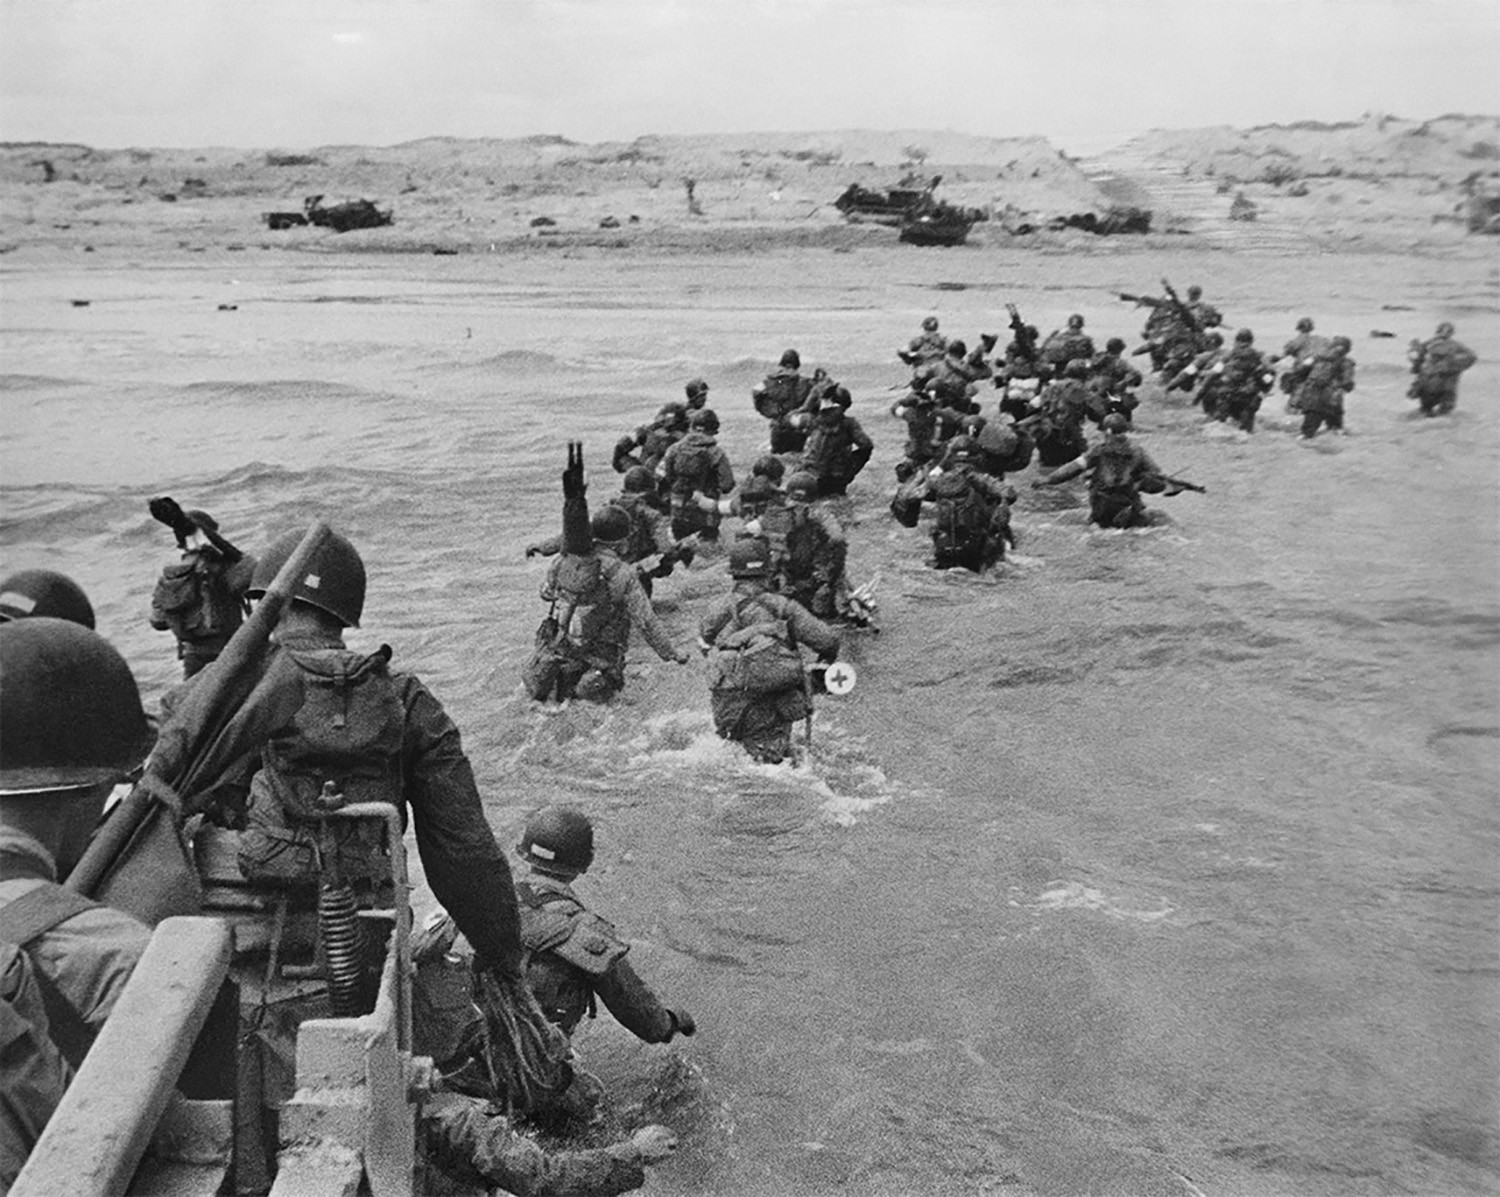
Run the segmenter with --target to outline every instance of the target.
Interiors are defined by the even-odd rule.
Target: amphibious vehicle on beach
[[[322,195],[308,196],[301,211],[279,211],[265,213],[263,217],[270,229],[277,231],[299,226],[314,225],[328,227],[340,233],[355,229],[387,226],[393,224],[393,211],[381,210],[374,202],[364,199],[352,200],[324,207]]]

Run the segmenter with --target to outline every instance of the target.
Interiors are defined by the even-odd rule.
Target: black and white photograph
[[[15,1197],[691,1197],[1479,1197],[1500,1191],[1500,0],[0,0],[0,1194]]]

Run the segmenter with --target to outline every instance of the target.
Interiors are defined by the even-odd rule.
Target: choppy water
[[[601,256],[307,260],[229,253],[163,261],[11,255],[3,273],[0,555],[5,569],[50,563],[80,580],[153,700],[177,673],[168,638],[145,625],[150,589],[173,545],[145,508],[158,492],[207,509],[246,548],[322,515],[356,540],[372,570],[364,632],[427,680],[459,722],[503,844],[534,805],[569,798],[597,815],[601,861],[581,887],[633,937],[638,967],[703,1028],[682,1050],[641,1047],[601,1019],[583,1049],[621,1096],[684,1131],[683,1154],[654,1174],[653,1191],[724,1193],[1444,1193],[1500,1190],[1497,1079],[1500,558],[1497,274],[1492,258],[1298,260],[1127,253],[1029,255],[903,250],[648,259]],[[731,458],[743,471],[764,441],[747,392],[787,345],[848,383],[878,452],[837,513],[849,523],[855,580],[880,573],[883,632],[851,642],[860,688],[819,708],[808,766],[758,767],[711,735],[703,678],[636,651],[626,696],[612,707],[542,711],[523,699],[516,677],[541,610],[523,544],[556,526],[564,440],[585,440],[596,501],[616,492],[609,447],[696,374],[708,378]],[[1078,309],[1098,339],[1135,333],[1140,317],[1110,292],[1148,290],[1164,270],[1278,346],[1302,312],[1354,337],[1360,370],[1346,439],[1296,445],[1283,427],[1231,434],[1156,396],[1141,411],[1142,440],[1164,468],[1208,485],[1209,493],[1154,500],[1164,524],[1140,533],[1090,532],[1078,492],[1022,493],[1016,559],[983,579],[926,570],[923,533],[899,528],[884,512],[902,435],[884,411],[902,374],[893,354],[930,310],[961,337],[1001,329],[1007,299],[1046,331]],[[1404,342],[1447,316],[1479,355],[1453,421],[1413,422],[1404,398]],[[727,585],[719,560],[659,587],[663,616],[687,640],[702,605]]]

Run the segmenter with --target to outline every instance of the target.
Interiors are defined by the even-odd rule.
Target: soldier
[[[612,457],[612,465],[616,472],[623,473],[636,466],[642,466],[654,473],[668,449],[688,432],[689,411],[683,404],[673,402],[663,405],[651,423],[640,427],[617,442]]]
[[[979,573],[1003,558],[1006,545],[1015,546],[1009,511],[1017,496],[1015,490],[976,468],[977,451],[972,439],[966,436],[953,439],[941,465],[931,470],[918,500],[932,502],[935,508],[932,535],[935,568],[942,570],[958,567]]]
[[[1068,316],[1066,330],[1054,330],[1042,344],[1039,351],[1042,362],[1052,367],[1054,373],[1061,373],[1068,364],[1075,359],[1092,360],[1096,353],[1094,342],[1083,330],[1085,321],[1083,316],[1077,313]]]
[[[1326,424],[1329,430],[1344,435],[1344,396],[1354,389],[1355,363],[1348,355],[1353,346],[1348,337],[1336,336],[1330,342],[1328,348],[1316,356],[1308,370],[1297,395],[1298,407],[1303,416],[1299,439],[1310,440],[1315,436],[1321,425]]]
[[[897,355],[904,363],[917,369],[941,358],[947,350],[948,346],[947,338],[939,334],[939,322],[936,316],[928,316],[922,320],[922,332],[910,342],[906,349],[897,351]]]
[[[1459,376],[1476,363],[1478,357],[1467,347],[1453,338],[1454,324],[1445,321],[1438,326],[1434,337],[1414,347],[1410,357],[1412,373],[1416,376],[1407,395],[1419,401],[1421,413],[1427,417],[1451,414],[1456,404]]]
[[[819,619],[830,620],[840,616],[840,598],[849,592],[846,575],[847,543],[844,531],[832,514],[813,505],[818,485],[817,477],[805,470],[788,477],[784,497],[772,494],[746,528],[748,534],[766,537],[771,550],[774,590],[793,599]]]
[[[29,569],[13,573],[0,584],[0,622],[29,617],[50,617],[66,619],[92,630],[96,625],[93,607],[83,589],[70,578],[58,572],[46,569]]]
[[[873,452],[873,443],[857,421],[846,413],[852,401],[848,391],[840,386],[834,394],[823,399],[815,412],[798,418],[811,421],[812,426],[805,446],[802,469],[816,476],[818,495],[844,495],[848,486],[864,467]]]
[[[50,1116],[72,1067],[77,1067],[110,1014],[150,937],[149,928],[124,913],[99,905],[58,884],[79,859],[98,822],[110,789],[142,764],[154,743],[129,666],[104,639],[76,622],[41,615],[0,624],[0,938],[0,996],[5,997],[0,1086],[0,1190],[8,1185]]]
[[[300,690],[301,703],[294,718],[269,738],[250,788],[246,829],[239,838],[239,867],[249,879],[288,887],[317,881],[334,858],[345,879],[381,881],[387,868],[359,835],[337,844],[334,852],[318,839],[327,803],[381,802],[408,812],[427,881],[433,893],[476,947],[485,968],[504,978],[519,979],[521,953],[517,912],[506,861],[489,827],[459,731],[431,691],[415,675],[390,669],[390,647],[366,654],[345,647],[345,629],[359,627],[366,594],[366,573],[361,556],[346,537],[334,532],[319,547],[296,583],[272,638],[277,646],[270,668],[282,685]],[[275,541],[257,566],[249,593],[261,596],[303,538],[294,531]]]
[[[734,580],[732,592],[718,601],[700,620],[700,648],[708,655],[711,708],[717,735],[742,744],[756,761],[777,764],[791,755],[791,727],[811,714],[810,687],[798,647],[805,645],[827,663],[837,658],[840,635],[788,597],[771,593],[772,567],[770,544],[763,538],[742,535],[730,545],[730,574]]]
[[[1167,480],[1146,452],[1130,443],[1126,436],[1129,426],[1122,416],[1110,415],[1103,423],[1106,439],[1086,452],[1085,456],[1032,483],[1033,489],[1059,484],[1086,472],[1090,474],[1091,522],[1105,528],[1125,528],[1150,523],[1149,516],[1140,498],[1141,493],[1161,493],[1167,489]]]
[[[619,1023],[645,1043],[667,1043],[676,1035],[693,1036],[697,1024],[685,1009],[666,1007],[625,958],[629,950],[611,924],[586,910],[571,885],[593,862],[593,829],[590,820],[575,807],[546,807],[529,819],[516,850],[529,871],[516,887],[521,909],[523,942],[528,952],[527,980],[547,1018],[571,1037],[584,1016],[595,1017],[595,998],[600,999]]]
[[[791,421],[791,416],[804,407],[812,384],[811,380],[800,376],[800,355],[796,349],[788,349],[781,356],[779,366],[752,391],[752,402],[756,411],[770,421],[770,450],[773,454],[800,452],[806,439],[806,431]]]
[[[914,374],[913,387],[919,386],[936,397],[941,402],[967,412],[977,391],[976,383],[982,379],[991,377],[994,371],[984,359],[982,350],[977,349],[971,354],[962,339],[950,342],[944,355],[930,362]]]
[[[1041,392],[1038,409],[1022,423],[1034,437],[1036,449],[1041,465],[1050,468],[1071,460],[1083,452],[1086,447],[1084,428],[1088,415],[1091,395],[1086,383],[1088,364],[1081,359],[1073,359],[1066,367],[1061,377],[1049,382]]]
[[[1296,322],[1296,335],[1285,344],[1281,355],[1272,361],[1272,365],[1286,364],[1287,368],[1281,374],[1279,380],[1280,389],[1288,396],[1287,409],[1291,413],[1299,410],[1297,394],[1315,358],[1327,348],[1329,343],[1327,339],[1314,333],[1314,321],[1309,317],[1302,317]]]
[[[1221,368],[1225,353],[1222,334],[1214,331],[1205,334],[1203,341],[1205,348],[1174,373],[1168,376],[1164,389],[1170,391],[1179,389],[1193,392],[1193,405],[1201,404],[1206,416],[1212,419],[1220,418],[1220,382],[1223,372]]]
[[[670,495],[673,536],[680,540],[696,532],[704,540],[716,539],[718,534],[718,514],[702,510],[691,498],[696,491],[715,499],[732,491],[735,484],[733,471],[727,456],[715,440],[720,424],[715,413],[707,409],[693,413],[688,434],[668,450],[656,470],[659,485]]]
[[[1133,422],[1133,411],[1139,404],[1139,398],[1132,392],[1144,382],[1141,373],[1123,359],[1125,343],[1121,338],[1113,337],[1107,341],[1105,351],[1095,356],[1090,363],[1089,386],[1094,395],[1089,407],[1090,417],[1098,425],[1108,414],[1119,413],[1129,422]]]
[[[150,500],[149,508],[153,516],[174,530],[183,560],[165,568],[153,592],[150,622],[153,628],[174,633],[185,679],[192,677],[217,657],[249,610],[245,595],[256,563],[219,534],[217,521],[201,510],[185,511],[169,497]]]
[[[522,674],[530,697],[545,702],[554,696],[560,702],[576,697],[592,701],[607,701],[624,687],[626,654],[631,628],[638,627],[648,643],[662,659],[685,665],[690,657],[674,645],[670,632],[658,620],[634,570],[620,556],[631,535],[630,519],[623,510],[606,504],[589,522],[594,545],[587,554],[565,552],[552,563],[541,589],[541,598],[550,604],[546,640]]]
[[[1242,328],[1236,333],[1234,346],[1221,362],[1214,367],[1218,374],[1218,390],[1221,418],[1237,424],[1246,432],[1253,432],[1255,417],[1264,396],[1274,385],[1275,373],[1263,354],[1253,348],[1253,332]]]
[[[701,378],[694,378],[685,385],[686,406],[689,413],[703,409],[706,405],[710,388],[708,383]]]

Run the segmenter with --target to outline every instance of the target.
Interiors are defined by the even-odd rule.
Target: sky
[[[0,141],[75,141],[101,148],[214,146],[295,149],[335,144],[389,145],[428,136],[499,137],[558,134],[579,142],[626,141],[648,134],[941,129],[995,137],[1041,135],[1072,154],[1099,152],[1149,128],[1355,120],[1369,111],[1419,119],[1449,113],[1500,114],[1500,0],[295,0],[0,0]]]

